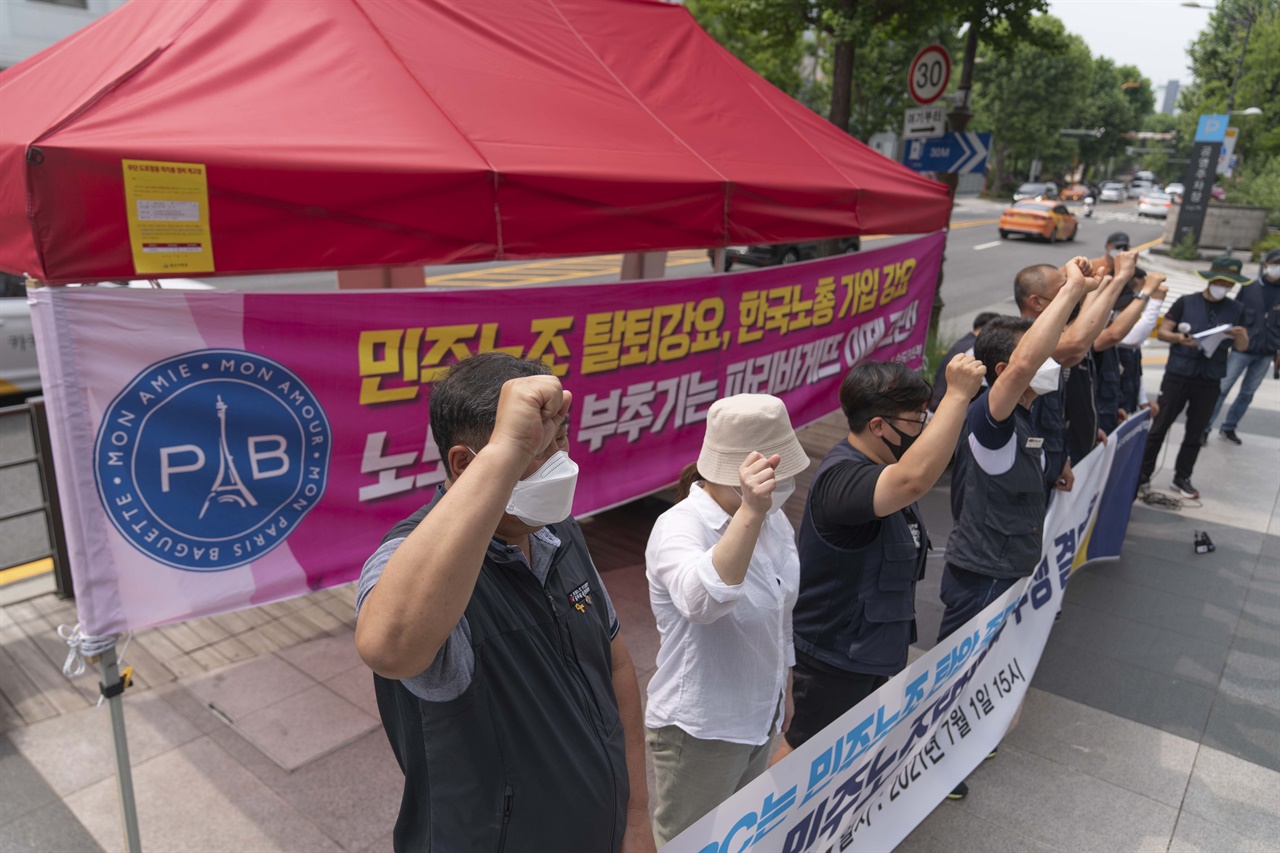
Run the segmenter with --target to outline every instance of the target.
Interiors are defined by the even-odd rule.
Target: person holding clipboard
[[[1187,412],[1186,431],[1176,459],[1172,491],[1191,500],[1201,496],[1191,483],[1191,476],[1201,445],[1201,437],[1209,423],[1219,394],[1220,382],[1226,374],[1228,348],[1222,335],[1233,341],[1235,350],[1245,352],[1249,344],[1248,334],[1243,324],[1245,309],[1240,303],[1226,296],[1235,284],[1247,283],[1249,279],[1240,274],[1242,263],[1235,258],[1221,257],[1214,260],[1209,271],[1198,274],[1208,282],[1203,292],[1181,296],[1168,310],[1158,332],[1159,339],[1170,344],[1169,357],[1158,400],[1160,411],[1153,423],[1146,442],[1139,484],[1139,492],[1148,489],[1166,433],[1185,408]]]

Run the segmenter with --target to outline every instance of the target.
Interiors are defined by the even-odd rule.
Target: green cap
[[[1198,275],[1207,281],[1224,280],[1236,283],[1245,284],[1251,281],[1248,277],[1241,275],[1242,263],[1239,259],[1223,256],[1213,260],[1209,271],[1198,271]]]

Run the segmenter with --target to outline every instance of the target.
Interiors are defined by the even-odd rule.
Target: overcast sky
[[[1210,14],[1208,10],[1182,7],[1180,0],[1050,0],[1048,12],[1062,20],[1068,31],[1081,36],[1094,56],[1106,56],[1121,64],[1135,64],[1156,88],[1175,78],[1185,86],[1192,81],[1185,49],[1206,25]],[[1211,5],[1210,0],[1201,0],[1202,5]]]

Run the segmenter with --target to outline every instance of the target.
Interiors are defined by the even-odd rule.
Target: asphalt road
[[[1000,240],[996,223],[1004,204],[964,198],[953,217],[944,270],[944,329],[967,322],[972,315],[1002,301],[1012,304],[1012,279],[1018,270],[1030,264],[1045,262],[1059,265],[1078,253],[1094,257],[1101,255],[1106,237],[1117,229],[1127,232],[1136,247],[1160,237],[1163,221],[1137,219],[1135,203],[1101,206],[1091,219],[1080,218],[1079,235],[1074,243],[1049,244],[1014,236],[1006,241]],[[619,256],[548,261],[489,262],[424,268],[427,282],[432,287],[462,289],[520,285],[579,285],[618,281]],[[247,276],[214,280],[220,288],[242,291],[332,291],[338,289],[334,272],[285,275]],[[702,251],[690,251],[671,254],[665,277],[676,278],[707,275],[711,268]],[[910,239],[915,235],[890,236],[876,235],[864,237],[863,248],[868,250]]]
[[[1126,231],[1136,247],[1159,237],[1164,223],[1138,220],[1133,204],[1100,207],[1092,219],[1081,219],[1076,242],[1049,244],[1016,237],[1001,241],[996,223],[1003,205],[965,198],[953,216],[944,269],[943,339],[962,335],[974,314],[985,309],[1013,313],[1012,284],[1016,271],[1031,264],[1045,262],[1059,265],[1078,253],[1093,257],[1101,255],[1106,237],[1116,230]],[[427,280],[432,286],[489,288],[513,282],[548,285],[558,280],[565,285],[590,284],[617,280],[620,257],[611,257],[528,262],[495,262],[425,268]],[[337,283],[333,272],[210,279],[221,289],[249,292],[295,292],[336,291]],[[42,516],[33,515],[0,523],[0,567],[36,555],[48,547]],[[0,516],[40,504],[39,487],[28,465],[18,469],[0,470]],[[0,462],[31,453],[25,423],[0,420]],[[706,275],[711,271],[704,252],[672,253],[666,276],[673,278]],[[909,239],[913,236],[872,236],[864,238],[864,251]]]

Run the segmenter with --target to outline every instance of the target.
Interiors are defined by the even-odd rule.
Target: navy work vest
[[[578,523],[571,519],[548,527],[561,540],[544,587],[520,559],[503,562],[486,557],[465,612],[476,665],[470,686],[454,700],[428,703],[417,698],[399,681],[374,676],[379,713],[406,780],[394,836],[395,851],[535,851],[565,849],[618,851],[625,828],[629,788],[622,726],[613,687],[608,617],[602,596],[580,610],[573,604],[589,602],[597,582]],[[384,542],[412,533],[444,492],[391,530]]]
[[[1032,574],[1041,556],[1046,500],[1040,448],[1027,446],[1028,440],[1036,438],[1029,414],[1019,405],[1014,410],[1016,451],[1014,466],[1008,471],[995,477],[987,474],[976,464],[969,441],[971,431],[966,424],[956,449],[951,486],[952,515],[956,522],[948,541],[946,559],[948,565],[994,578],[1021,578]],[[980,397],[972,406],[986,406],[985,398]]]
[[[1264,354],[1273,355],[1280,350],[1280,283],[1267,283],[1263,276],[1259,275],[1255,280],[1241,289],[1236,299],[1246,310],[1245,322],[1249,337],[1249,345],[1246,351],[1250,354]]]
[[[1052,489],[1067,460],[1065,404],[1065,382],[1061,378],[1058,391],[1049,394],[1037,396],[1030,409],[1031,424],[1035,434],[1043,439],[1043,447],[1046,462],[1044,472],[1045,490]]]
[[[1142,380],[1141,348],[1116,347],[1121,370],[1120,385],[1120,405],[1130,414],[1137,412],[1140,405],[1139,397]]]
[[[1118,425],[1118,411],[1122,406],[1122,367],[1119,346],[1113,346],[1105,350],[1093,352],[1095,378],[1094,389],[1094,396],[1099,428],[1109,435]],[[1133,411],[1126,407],[1126,411]]]
[[[814,488],[811,484],[799,535],[800,585],[792,619],[795,649],[824,663],[848,672],[891,676],[906,667],[909,645],[916,640],[915,586],[924,573],[928,541],[921,514],[915,504],[909,508],[919,522],[922,548],[917,549],[904,511],[898,511],[881,520],[878,536],[863,548],[847,549],[834,547],[821,537],[813,521],[811,505]],[[844,440],[827,454],[814,477],[814,486],[833,466],[852,461],[872,461]]]
[[[1225,377],[1228,353],[1233,347],[1232,339],[1227,339],[1218,346],[1212,358],[1206,357],[1202,349],[1175,344],[1170,347],[1166,373],[1184,377],[1211,380],[1219,380]],[[1182,309],[1180,323],[1189,323],[1191,335],[1222,324],[1237,325],[1241,322],[1244,312],[1243,305],[1227,297],[1217,303],[1210,303],[1200,292],[1181,297]]]

